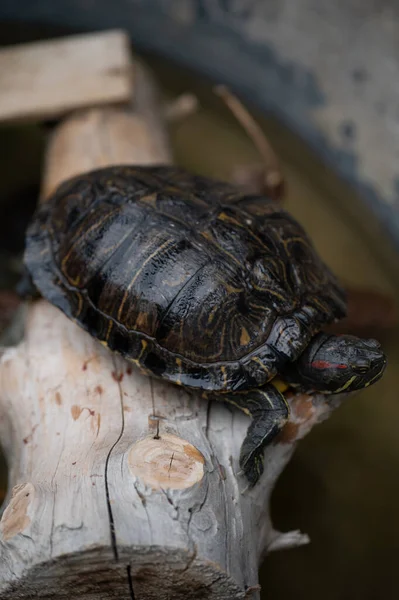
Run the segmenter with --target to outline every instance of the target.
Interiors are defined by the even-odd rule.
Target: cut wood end
[[[142,480],[144,484],[155,490],[166,489],[186,489],[199,482],[204,477],[204,467],[205,459],[201,452],[186,440],[171,434],[164,434],[159,437],[147,437],[134,444],[131,448],[128,457],[129,468],[132,474]]]

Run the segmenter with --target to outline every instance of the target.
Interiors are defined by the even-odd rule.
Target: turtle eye
[[[356,373],[358,373],[362,374],[367,373],[370,369],[370,365],[369,361],[365,360],[360,360],[355,364],[351,365],[352,370]]]

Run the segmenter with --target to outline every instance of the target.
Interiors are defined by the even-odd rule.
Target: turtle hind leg
[[[240,457],[240,466],[248,481],[251,488],[255,485],[263,472],[264,466],[264,449],[276,436],[287,421],[289,416],[289,407],[283,395],[270,383],[260,388],[238,393],[224,393],[214,397],[218,399],[224,401],[237,407],[250,416],[252,420],[241,448]]]
[[[15,289],[18,295],[24,300],[32,299],[32,300],[40,298],[40,294],[34,284],[31,276],[29,272],[25,266],[23,272],[17,284]]]

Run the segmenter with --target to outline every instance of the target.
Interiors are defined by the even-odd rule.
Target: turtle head
[[[306,349],[296,362],[294,369],[298,384],[313,390],[328,394],[353,391],[365,388],[374,383],[382,376],[386,366],[386,358],[378,342],[373,339],[362,339],[349,335],[336,336],[318,333],[311,341]]]

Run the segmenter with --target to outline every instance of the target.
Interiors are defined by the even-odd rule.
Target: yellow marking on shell
[[[225,341],[226,331],[226,323],[224,323],[221,334],[220,343],[220,349],[219,353],[220,355],[223,351]]]
[[[226,368],[225,366],[221,366],[221,370],[223,378],[223,385],[226,389],[227,385],[227,377]]]
[[[287,271],[285,262],[281,259],[278,259],[278,262],[282,268],[283,272],[283,278],[286,282],[287,280]]]
[[[269,372],[269,371],[265,365],[262,362],[259,357],[255,357],[251,359],[254,363],[255,362],[260,365],[263,370],[267,372]]]
[[[156,206],[157,194],[155,193],[151,194],[149,194],[140,198],[140,202],[151,206],[155,208]]]
[[[207,324],[210,325],[217,311],[218,307],[219,306],[215,305],[210,312],[208,317]]]
[[[309,243],[307,241],[304,237],[297,236],[297,237],[288,238],[283,240],[284,247],[287,249],[288,244],[290,244],[294,242],[297,242],[309,247]]]
[[[174,223],[178,223],[184,226],[185,227],[187,226],[187,222],[182,219],[180,219],[174,215],[171,215],[166,212],[161,210],[158,208],[157,210],[158,214],[165,216],[171,221]]]
[[[267,310],[269,308],[265,305],[261,305],[251,302],[249,302],[249,307],[253,309],[259,309],[263,311]]]
[[[271,382],[271,383],[279,392],[284,393],[289,387],[289,385],[285,382],[278,378],[274,378]]]
[[[80,283],[81,277],[80,273],[77,277],[73,278],[67,277],[69,284],[73,286],[77,286]]]
[[[243,327],[241,330],[240,340],[240,344],[243,345],[247,345],[250,341],[250,337],[248,331]]]
[[[77,311],[75,315],[75,318],[76,320],[79,316],[81,312],[83,305],[83,301],[82,297],[80,293],[76,292],[78,299],[78,307]]]
[[[214,242],[214,240],[210,233],[206,231],[204,231],[200,233],[201,236],[208,240],[212,242]]]
[[[140,312],[137,316],[135,324],[135,327],[140,331],[144,331],[145,333],[148,329],[149,325],[149,316],[148,314],[144,312]]]
[[[159,253],[172,243],[174,244],[175,242],[171,242],[171,240],[167,240],[152,253],[147,258],[144,262],[140,269],[136,272],[133,278],[127,287],[123,297],[119,308],[117,318],[120,322],[123,309],[129,294],[131,288],[147,264]]]
[[[113,252],[116,247],[118,246],[120,247],[131,234],[131,233],[130,229],[128,231],[118,243],[118,245],[114,245],[104,249],[100,252],[99,250],[98,254],[99,256],[103,256],[105,258],[108,254]],[[81,274],[79,274],[75,279],[71,279],[66,275],[65,275],[67,278],[70,284],[74,286],[79,284],[81,279]]]
[[[229,294],[232,293],[240,293],[244,291],[244,288],[236,288],[231,285],[232,284],[224,283],[224,286],[226,290]]]
[[[141,342],[141,346],[142,346],[140,354],[137,360],[139,361],[142,357],[146,348],[148,345],[148,343],[144,340],[142,338]]]
[[[278,298],[283,301],[286,299],[283,295],[268,288],[258,286],[255,284],[253,284],[253,288],[257,290],[258,291],[265,293],[268,293]]]
[[[64,268],[70,257],[70,256],[74,250],[75,245],[79,240],[81,231],[84,230],[85,224],[84,221],[76,233],[73,238],[73,242],[69,250],[61,262],[61,271],[64,272]],[[108,220],[117,210],[111,212],[104,216],[105,217],[90,227],[85,231],[85,237],[89,234],[102,226],[104,221]],[[70,280],[71,284],[75,286],[74,280]]]
[[[181,196],[182,191],[180,187],[179,186],[179,181],[177,185],[173,185],[169,184],[170,185],[164,185],[163,190],[163,191],[165,194],[166,195],[179,195]],[[192,197],[191,195],[190,198]]]
[[[218,244],[214,239],[209,232],[205,231],[201,232],[199,234],[210,242],[221,252],[225,255],[227,256],[240,267],[241,270],[242,266],[242,263],[234,256]]]
[[[104,340],[99,340],[100,344],[106,348],[108,348],[108,345],[106,341]]]
[[[105,338],[107,342],[108,342],[111,331],[113,326],[113,322],[114,321],[110,320],[109,321],[107,332]]]
[[[342,387],[335,391],[337,392],[334,393],[338,393],[343,391],[349,387],[357,378],[356,374],[355,376],[352,376]]]
[[[181,373],[182,361],[180,358],[176,358],[176,364],[179,370],[179,376],[176,382],[178,385],[182,385],[181,380],[181,376],[180,378]]]
[[[266,277],[263,279],[272,279],[273,277],[279,279],[281,278],[282,280],[287,281],[287,275],[286,266],[283,260],[279,258],[274,258],[268,257],[267,262],[265,265],[268,269],[268,271],[272,273],[272,277]]]
[[[241,223],[232,217],[229,216],[225,213],[223,212],[219,214],[217,218],[222,221],[226,222],[231,223],[240,227],[243,227],[242,223]]]
[[[317,297],[313,296],[312,299],[313,303],[319,306],[322,310],[324,312],[328,311],[328,309],[327,305],[322,303]]]
[[[250,234],[252,238],[256,240],[258,244],[264,248],[265,250],[269,251],[269,247],[249,228],[248,228],[244,222],[241,222],[230,216],[223,212],[218,215],[218,220],[231,223],[243,229]]]

